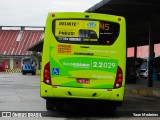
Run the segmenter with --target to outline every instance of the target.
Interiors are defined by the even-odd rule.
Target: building
[[[7,70],[8,69],[21,69],[21,60],[23,57],[32,56],[33,54],[33,52],[32,51],[28,51],[28,48],[32,46],[36,43],[42,39],[43,39],[44,35],[44,27],[40,27],[24,26],[0,26],[0,60],[5,60]]]

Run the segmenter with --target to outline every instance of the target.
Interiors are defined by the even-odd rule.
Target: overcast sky
[[[45,24],[46,18],[49,12],[70,12],[68,11],[75,12],[82,12],[86,10],[91,7],[97,3],[101,1],[102,0],[0,0],[0,26],[45,26]]]

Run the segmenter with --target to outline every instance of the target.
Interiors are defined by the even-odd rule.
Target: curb
[[[160,97],[160,91],[159,90],[155,90],[143,89],[138,89],[140,90],[136,89],[138,90],[126,90],[125,93],[128,94],[133,94],[146,96],[155,97]]]

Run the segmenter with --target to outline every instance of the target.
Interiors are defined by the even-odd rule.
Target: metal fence
[[[13,69],[7,69],[4,71],[0,71],[2,73],[21,73],[21,69],[17,68]]]

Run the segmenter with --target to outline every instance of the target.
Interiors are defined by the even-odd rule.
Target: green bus
[[[54,108],[63,108],[64,101],[72,99],[73,100],[80,100],[103,101],[107,101],[112,102],[113,108],[122,103],[124,99],[125,81],[126,54],[126,28],[125,19],[121,16],[115,16],[106,14],[70,12],[61,12],[57,13],[49,13],[47,18],[46,25],[43,48],[42,57],[42,65],[40,87],[40,96],[46,99],[46,106],[47,110]]]

